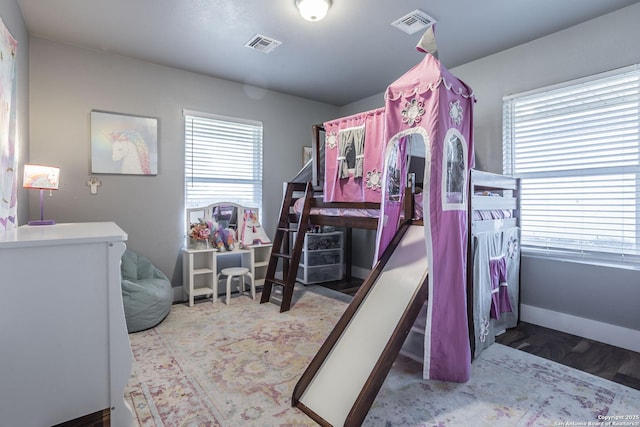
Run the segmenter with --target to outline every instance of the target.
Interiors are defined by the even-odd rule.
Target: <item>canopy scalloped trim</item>
[[[474,98],[474,93],[462,83],[460,87],[454,88],[453,84],[449,83],[442,75],[437,81],[419,85],[403,90],[393,90],[390,86],[385,93],[385,98],[390,101],[396,101],[402,98],[408,98],[419,94],[421,95],[429,91],[436,91],[442,83],[446,89],[455,93],[456,94],[465,98]]]
[[[354,122],[358,122],[362,121],[367,117],[386,113],[384,107],[379,107],[371,110],[358,113],[348,116],[342,117],[324,122],[325,127],[330,126],[339,126],[345,123]]]

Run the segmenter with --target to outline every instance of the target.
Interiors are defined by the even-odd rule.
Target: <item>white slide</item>
[[[372,273],[375,277],[362,299],[357,296],[352,303],[355,307],[350,306],[309,367],[294,390],[293,405],[298,407],[319,423],[333,426],[358,425],[366,415],[407,334],[426,298],[428,266],[423,226],[410,225],[402,228]],[[343,330],[340,322],[346,323]]]

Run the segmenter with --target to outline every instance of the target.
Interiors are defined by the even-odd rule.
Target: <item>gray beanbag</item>
[[[124,308],[127,327],[129,333],[136,332],[156,326],[169,314],[173,300],[173,291],[169,279],[146,258],[127,249],[122,257],[121,268],[121,282]]]

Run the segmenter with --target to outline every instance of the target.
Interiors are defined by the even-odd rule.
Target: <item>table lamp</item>
[[[55,224],[55,220],[45,220],[43,207],[44,197],[44,190],[57,190],[59,183],[59,176],[60,168],[37,165],[24,165],[24,166],[23,188],[40,190],[40,220],[30,221],[27,223],[30,225],[51,225]]]

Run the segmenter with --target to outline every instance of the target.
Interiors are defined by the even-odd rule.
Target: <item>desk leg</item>
[[[193,273],[190,273],[189,282],[189,300],[188,302],[190,308],[194,305],[194,287],[195,277]],[[190,255],[190,258],[192,258],[192,255]],[[193,262],[193,259],[190,261]]]
[[[183,253],[183,292],[187,298],[189,307],[192,307],[194,303],[194,298],[193,294],[195,277],[193,271],[194,259],[194,255],[191,253]]]
[[[346,266],[345,279],[346,281],[351,282],[352,278],[352,240],[353,242],[352,235],[352,228],[346,228],[346,248],[344,256],[345,256],[345,262]]]
[[[211,252],[212,259],[211,262],[213,274],[212,285],[212,303],[217,303],[218,298],[218,291],[219,277],[217,265],[217,259],[216,252]]]

